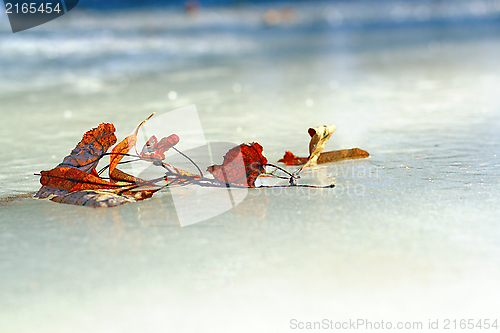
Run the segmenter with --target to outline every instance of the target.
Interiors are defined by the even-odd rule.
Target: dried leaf
[[[335,125],[332,124],[327,126],[321,126],[309,128],[308,132],[311,137],[311,140],[309,146],[309,159],[303,168],[316,165],[318,159],[328,140],[332,134],[335,129]]]
[[[42,185],[53,189],[60,189],[68,191],[74,191],[92,189],[96,189],[111,188],[115,189],[122,186],[114,184],[93,175],[72,167],[58,167],[60,168],[55,168],[49,171],[41,171],[42,176],[40,180]]]
[[[303,165],[299,170],[299,171],[307,167],[319,164],[338,161],[346,159],[365,158],[369,156],[369,153],[358,148],[326,152],[322,152],[328,140],[335,129],[335,125],[330,125],[326,126],[320,126],[307,129],[310,136],[311,136],[311,140],[309,144],[309,157],[299,157],[289,151],[286,151],[282,159],[277,161],[288,165]]]
[[[191,178],[198,179],[202,178],[200,175],[196,174],[194,174],[190,172],[177,168],[173,166],[170,166],[174,171],[177,175],[190,177]]]
[[[56,202],[86,206],[99,207],[110,207],[145,199],[150,197],[162,187],[155,184],[156,180],[149,182],[128,174],[116,168],[122,157],[126,154],[136,145],[138,132],[142,125],[155,114],[152,114],[138,126],[133,134],[121,141],[112,151],[110,162],[109,171],[112,182],[100,178],[95,168],[102,157],[111,146],[116,143],[115,129],[112,124],[102,124],[86,133],[80,143],[64,161],[54,169],[47,171],[42,171],[40,181],[42,186],[35,197],[48,198]],[[179,142],[179,137],[174,134],[157,142],[155,136],[153,153],[163,159],[165,152]],[[180,172],[179,175],[199,177],[186,172]],[[139,191],[138,187],[144,188]]]
[[[91,173],[98,178],[95,168],[102,157],[112,145],[116,143],[115,128],[113,124],[107,123],[102,123],[96,128],[91,129],[84,134],[82,139],[72,151],[71,154],[65,157],[62,163],[56,166],[53,170],[60,168],[67,168],[69,167],[87,174]],[[53,195],[60,195],[65,193],[69,189],[65,189],[55,186],[47,186],[42,183],[43,185],[35,196],[35,197],[43,199]],[[46,173],[51,171],[42,171]]]
[[[69,193],[69,191],[68,190],[58,189],[46,186],[42,186],[39,190],[35,195],[35,198],[43,199],[48,198],[54,196],[63,195]]]
[[[214,165],[207,168],[208,173],[209,172],[218,180],[225,183],[229,183],[241,186],[245,186],[254,187],[256,179],[260,174],[265,173],[264,165],[267,164],[267,159],[263,154],[263,149],[261,145],[255,142],[251,143],[244,143],[229,150],[224,157],[223,164],[221,165]]]
[[[115,134],[114,136],[115,129],[114,125],[109,123],[101,123],[98,127],[88,131],[85,133],[82,139],[72,151],[70,155],[66,156],[62,162],[55,168],[71,166],[88,173],[97,166],[101,157],[111,146],[115,144],[117,140]]]
[[[161,158],[162,160],[166,157],[164,157],[164,153],[174,146],[180,141],[179,137],[175,134],[162,138],[158,143],[156,147],[156,153],[163,158]]]
[[[318,159],[317,163],[319,164],[323,163],[334,162],[346,159],[350,159],[363,158],[370,157],[368,152],[358,148],[353,148],[351,149],[347,149],[327,152],[321,153]]]
[[[153,112],[149,117],[144,120],[141,124],[139,124],[134,133],[128,136],[117,145],[113,149],[111,153],[110,160],[109,171],[110,179],[114,170],[125,154],[128,154],[131,148],[135,146],[137,142],[137,135],[139,130],[144,124],[148,120],[155,114]]]
[[[341,160],[350,159],[365,158],[370,156],[368,152],[358,148],[353,148],[351,149],[339,150],[326,152],[322,152],[317,160],[317,164],[341,161]],[[306,163],[308,159],[307,157],[298,157],[289,151],[287,151],[282,159],[278,160],[278,161],[290,166],[295,165],[302,165]]]
[[[146,181],[140,178],[134,176],[122,171],[119,169],[115,168],[110,175],[110,179],[114,182],[125,182],[129,183],[138,184],[145,183]]]
[[[129,154],[128,153],[132,147],[134,147],[137,141],[137,136],[135,133],[130,135],[123,140],[117,145],[113,149],[110,156],[109,175],[112,175],[114,170],[125,154]]]
[[[290,151],[286,151],[283,158],[277,161],[291,166],[294,165],[302,165],[306,163],[308,159],[307,157],[298,157],[295,155]]]
[[[154,135],[149,138],[149,139],[144,145],[140,154],[140,156],[147,156],[151,154],[154,150],[158,142],[156,136]]]
[[[142,150],[140,156],[146,158],[164,160],[165,158],[165,152],[177,144],[180,140],[176,133],[171,135],[163,138],[158,142],[156,137],[154,135],[147,141]]]
[[[97,189],[95,190],[86,190],[74,191],[64,195],[57,196],[51,199],[54,202],[84,206],[97,208],[104,207],[113,207],[132,202],[135,202],[149,198],[153,195],[156,190],[151,190],[133,191],[122,193],[116,190]]]

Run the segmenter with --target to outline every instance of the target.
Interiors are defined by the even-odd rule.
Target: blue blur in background
[[[148,0],[144,1],[132,0],[112,0],[108,1],[92,0],[83,0],[78,4],[83,7],[97,9],[135,8],[138,7],[182,7],[189,1],[177,0]],[[202,0],[197,2],[202,6],[231,5],[241,5],[263,3],[289,3],[300,2],[300,0],[276,0],[272,1],[266,0],[254,0],[250,1],[238,0]],[[311,3],[315,1],[307,1]]]

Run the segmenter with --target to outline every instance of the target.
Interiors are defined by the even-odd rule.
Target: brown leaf
[[[261,145],[255,142],[251,143],[244,143],[229,150],[224,157],[223,164],[221,165],[214,165],[207,168],[207,171],[211,173],[216,179],[222,182],[243,186],[255,187],[255,181],[260,174],[265,173],[264,165],[267,164],[267,159],[263,154],[263,149]]]
[[[85,133],[82,139],[72,151],[70,155],[66,156],[62,162],[55,168],[71,166],[88,173],[97,166],[101,157],[111,146],[115,144],[117,140],[115,134],[114,136],[115,129],[114,125],[109,123],[101,123],[98,127],[88,131]]]
[[[290,151],[286,151],[283,158],[277,161],[280,162],[281,162],[287,165],[302,165],[306,163],[308,159],[307,157],[298,157],[295,155]]]
[[[115,168],[110,175],[109,174],[110,178],[113,182],[121,182],[132,183],[136,184],[145,183],[145,180],[142,179],[134,176],[122,171],[119,169]]]
[[[35,195],[35,198],[43,199],[55,196],[63,195],[69,193],[69,190],[58,189],[46,186],[42,186],[39,190]]]
[[[162,187],[151,189],[153,185],[119,170],[116,166],[122,158],[135,144],[137,140],[137,134],[142,125],[154,115],[152,114],[137,127],[136,131],[113,149],[114,154],[111,156],[110,173],[114,183],[101,179],[95,168],[103,154],[116,142],[115,129],[112,124],[102,124],[86,133],[81,141],[68,157],[62,163],[52,170],[42,171],[40,181],[42,185],[36,196],[40,198],[52,197],[51,200],[62,203],[96,207],[110,207],[149,198]],[[169,142],[164,140],[158,149],[161,152],[167,151]],[[136,189],[142,182],[150,188],[145,190]]]
[[[60,189],[68,191],[74,191],[90,189],[96,189],[111,188],[115,189],[122,186],[114,184],[93,175],[72,167],[58,167],[60,168],[55,168],[49,171],[41,171],[42,176],[40,180],[42,185],[53,189]]]
[[[319,157],[317,162],[318,164],[332,162],[340,161],[346,159],[350,159],[365,158],[370,156],[368,152],[358,148],[353,148],[351,149],[339,150],[335,151],[325,152],[321,153]]]
[[[309,127],[308,132],[311,137],[309,147],[310,157],[298,157],[288,150],[283,157],[283,158],[278,161],[286,164],[287,165],[304,165],[299,169],[301,170],[307,167],[323,163],[334,162],[346,159],[365,158],[369,156],[369,153],[358,148],[326,152],[322,152],[328,140],[335,129],[335,125],[329,125],[327,126],[321,126],[310,128]]]
[[[180,140],[176,133],[171,135],[163,138],[158,142],[156,136],[153,135],[146,143],[143,148],[140,155],[142,157],[154,159],[165,160],[165,152],[177,144]]]
[[[158,143],[156,147],[156,153],[163,158],[161,158],[162,160],[166,157],[164,157],[164,153],[174,146],[180,141],[179,137],[175,134],[162,138]]]
[[[132,202],[135,202],[149,198],[153,195],[156,190],[129,191],[121,194],[118,190],[100,189],[95,190],[84,190],[74,191],[64,195],[56,196],[50,200],[55,202],[90,207],[96,208],[105,207],[113,207]]]
[[[326,152],[322,152],[317,160],[317,164],[341,161],[341,160],[350,159],[365,158],[370,156],[368,152],[358,148],[353,148],[351,149],[339,150]],[[298,157],[289,151],[287,151],[282,159],[278,160],[278,161],[290,166],[297,165],[302,165],[306,163],[308,159],[307,157]]]
[[[316,165],[318,159],[328,140],[332,134],[335,129],[335,125],[332,124],[327,126],[321,126],[309,128],[308,132],[311,137],[311,140],[309,146],[309,159],[306,163],[303,168]]]
[[[65,168],[70,168],[81,171],[86,174],[92,174],[97,177],[97,174],[95,168],[102,157],[112,145],[116,143],[115,128],[113,124],[107,123],[102,123],[96,128],[91,129],[84,134],[82,139],[72,151],[71,154],[65,157],[62,163],[56,166],[53,170]],[[41,179],[42,187],[35,196],[35,197],[43,199],[53,195],[60,195],[69,190],[56,186],[46,186]],[[42,173],[48,173],[51,171],[42,171]]]

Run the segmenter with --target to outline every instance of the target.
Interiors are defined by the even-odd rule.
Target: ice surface
[[[361,147],[372,153],[369,159],[322,165],[304,172],[301,183],[337,184],[333,190],[255,189],[237,208],[201,223],[180,229],[168,191],[143,202],[110,209],[91,209],[32,199],[0,203],[0,325],[5,332],[286,332],[293,318],[302,321],[365,319],[391,321],[440,319],[493,318],[498,315],[500,269],[499,188],[500,43],[497,24],[470,26],[424,26],[389,29],[339,31],[308,26],[266,27],[255,24],[253,29],[205,29],[210,23],[187,23],[187,30],[170,32],[159,23],[150,29],[119,29],[119,16],[86,32],[77,20],[65,23],[65,31],[47,30],[11,35],[2,32],[0,49],[0,115],[0,198],[38,190],[38,178],[32,174],[54,167],[69,153],[85,131],[103,122],[114,122],[118,139],[127,136],[150,112],[164,112],[196,103],[207,141],[260,142],[270,162],[278,160],[287,149],[304,156],[307,152],[309,126],[333,123],[338,127],[326,149]],[[144,23],[159,14],[145,12],[132,22]]]

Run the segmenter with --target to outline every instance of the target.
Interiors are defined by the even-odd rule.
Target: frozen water
[[[0,198],[38,190],[37,172],[54,167],[69,153],[85,131],[103,122],[114,122],[119,139],[129,134],[148,114],[196,104],[207,141],[243,142],[257,140],[272,163],[287,150],[307,155],[307,127],[331,123],[338,126],[326,149],[359,147],[372,153],[369,159],[322,165],[304,172],[301,183],[336,184],[334,190],[254,189],[237,208],[203,222],[180,229],[168,191],[143,202],[110,209],[88,209],[28,198],[0,204],[0,324],[4,332],[288,332],[291,319],[306,321],[363,319],[391,321],[409,320],[427,323],[429,319],[497,318],[500,274],[499,210],[500,122],[500,42],[497,24],[411,26],[395,29],[348,29],[339,31],[313,23],[280,27],[263,27],[258,9],[251,9],[238,21],[233,12],[215,11],[170,33],[170,23],[158,23],[158,11],[100,20],[90,11],[56,20],[40,30],[11,35],[6,28],[0,36],[0,132]],[[338,13],[329,8],[331,21],[340,22]],[[404,15],[406,7],[395,10],[395,16]],[[224,28],[212,26],[221,18]],[[343,13],[342,25],[352,17]],[[133,26],[126,30],[122,20]]]

